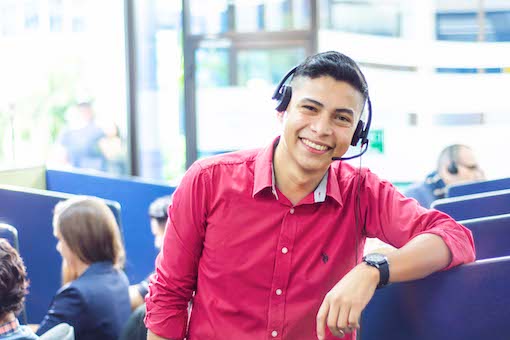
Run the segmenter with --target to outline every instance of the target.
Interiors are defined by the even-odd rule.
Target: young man
[[[310,57],[297,67],[290,85],[280,87],[284,95],[276,109],[283,127],[281,136],[265,149],[232,153],[196,162],[187,172],[174,195],[164,242],[146,300],[148,339],[304,339],[331,339],[336,336],[354,340],[361,312],[374,294],[376,288],[388,283],[417,279],[436,271],[472,261],[474,257],[473,239],[470,232],[442,213],[422,208],[413,200],[405,198],[392,186],[365,169],[357,169],[346,163],[331,160],[343,156],[351,143],[358,142],[359,130],[365,131],[359,122],[368,93],[365,78],[353,60],[337,52],[325,52]],[[361,259],[365,237],[376,237],[398,248],[387,256],[373,254]],[[189,326],[187,304],[195,290]]]
[[[484,173],[479,166],[474,153],[470,147],[460,144],[454,144],[448,146],[442,150],[439,156],[437,164],[437,169],[427,176],[424,182],[414,184],[403,193],[407,196],[414,198],[424,207],[429,208],[433,201],[445,197],[447,186],[467,182],[480,181],[485,179]]]

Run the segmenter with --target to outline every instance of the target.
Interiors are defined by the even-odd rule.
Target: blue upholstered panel
[[[94,174],[47,170],[46,177],[47,189],[66,193],[92,195],[119,202],[122,208],[121,214],[123,233],[127,256],[126,271],[131,283],[136,283],[143,279],[154,270],[154,263],[157,252],[154,246],[154,240],[150,228],[150,221],[148,215],[148,208],[151,202],[158,197],[171,194],[175,188],[160,182],[152,182],[139,180],[131,177],[120,178]]]
[[[446,195],[448,197],[454,197],[474,194],[499,190],[510,189],[510,178],[503,178],[501,179],[470,183],[456,185],[448,187]]]
[[[506,214],[504,215],[500,215],[480,218],[461,221],[459,222],[461,223],[472,231],[475,243],[477,259],[482,259],[506,256],[510,256],[510,214]]]
[[[510,213],[510,190],[501,190],[484,193],[448,198],[437,200],[432,203],[432,208],[442,211],[448,214],[458,221],[463,220],[489,216],[500,215]]]
[[[501,258],[481,260],[449,271],[436,273],[425,279],[413,282],[393,284],[383,289],[378,290],[363,314],[361,340],[424,340],[439,339],[458,340],[477,339],[506,340],[510,339],[510,289],[508,289],[508,279],[510,275],[510,256]]]
[[[61,285],[61,258],[56,249],[57,242],[53,235],[52,221],[54,208],[57,203],[72,196],[70,195],[42,190],[8,186],[0,186],[0,222],[15,225],[18,231],[20,253],[25,263],[30,281],[29,292],[26,301],[26,307],[29,323],[40,323],[46,312],[53,297]],[[120,206],[115,202],[106,202],[118,219]]]

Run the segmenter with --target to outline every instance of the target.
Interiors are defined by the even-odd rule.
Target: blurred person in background
[[[121,136],[119,127],[115,122],[111,121],[101,125],[105,135],[98,141],[99,148],[105,162],[103,170],[109,173],[121,175],[126,174],[126,145]]]
[[[130,305],[128,287],[128,280],[122,269],[125,259],[125,252],[118,225],[110,208],[100,198],[79,196],[58,203],[55,208],[54,219],[54,234],[58,241],[57,248],[62,257],[63,286],[59,289],[39,327],[37,334],[41,335],[57,324],[65,322],[73,326],[77,340],[117,340],[130,314]]]
[[[447,186],[469,182],[485,180],[485,176],[479,165],[474,153],[470,147],[460,144],[454,144],[448,146],[442,150],[438,158],[437,165],[437,169],[428,175],[423,182],[417,183],[408,188],[404,193],[408,197],[414,198],[424,207],[429,208],[434,201],[445,197]]]
[[[67,120],[67,125],[59,135],[53,151],[48,162],[50,166],[82,168],[104,171],[106,166],[106,162],[105,157],[101,151],[99,143],[101,139],[106,136],[104,130],[95,123],[95,114],[91,102],[79,102],[69,110],[66,116]]]

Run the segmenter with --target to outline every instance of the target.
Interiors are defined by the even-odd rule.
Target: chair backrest
[[[50,329],[39,337],[40,340],[74,340],[75,338],[74,331],[74,327],[66,323],[62,323],[57,325]]]
[[[455,197],[480,193],[501,190],[510,189],[510,178],[503,178],[501,179],[492,180],[488,181],[474,182],[462,184],[454,185],[447,187],[446,197]]]
[[[510,256],[510,214],[501,215],[485,217],[461,221],[459,222],[472,231],[474,239],[477,259],[496,258],[494,257]]]
[[[510,291],[508,287],[508,277],[510,277],[510,256],[481,260],[444,272],[436,273],[424,279],[411,282],[393,284],[383,289],[377,290],[374,296],[363,313],[361,336],[361,340],[419,340],[442,339],[454,340],[477,339],[506,340],[510,339],[510,328],[507,323],[510,318]]]
[[[438,210],[445,212],[457,221],[482,217],[500,215],[510,213],[510,189],[502,190],[476,194],[442,199],[437,200],[432,203],[431,207]]]

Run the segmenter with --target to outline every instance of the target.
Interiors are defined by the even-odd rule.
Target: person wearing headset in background
[[[277,116],[282,125],[281,135],[265,148],[225,154],[197,161],[189,168],[174,195],[162,249],[156,261],[156,273],[152,276],[146,300],[148,339],[293,339],[355,339],[361,313],[377,289],[389,283],[422,278],[434,272],[473,261],[475,257],[472,233],[443,213],[422,208],[415,200],[406,198],[388,182],[381,180],[367,169],[357,168],[341,160],[350,145],[361,143],[366,151],[371,109],[366,80],[355,61],[339,52],[330,51],[310,56],[283,78],[273,97],[278,100]],[[376,237],[398,248],[386,255],[376,254],[361,255],[365,237]],[[368,109],[367,125],[360,119],[366,101]],[[193,307],[188,325],[188,303],[194,292]],[[283,83],[293,75],[289,85]]]
[[[454,144],[448,146],[442,150],[438,158],[437,165],[437,169],[427,176],[423,182],[414,184],[404,192],[405,196],[416,199],[423,207],[429,208],[434,201],[445,197],[447,186],[461,183],[485,180],[485,176],[483,172],[480,168],[474,153],[470,147],[460,144]]]

